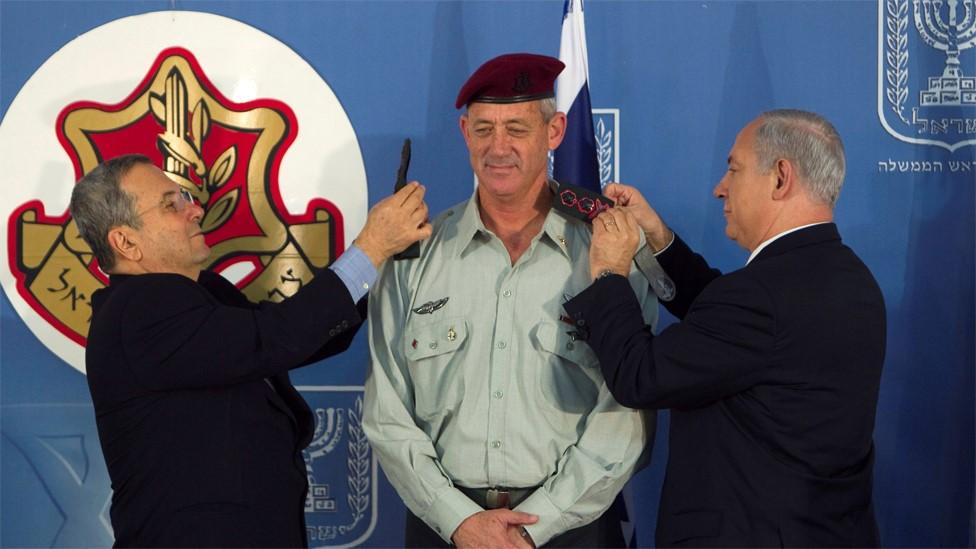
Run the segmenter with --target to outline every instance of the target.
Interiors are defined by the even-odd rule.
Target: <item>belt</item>
[[[536,490],[539,488],[538,486],[525,488],[512,488],[506,487],[484,488],[469,488],[455,485],[458,489],[478,505],[485,509],[491,509],[506,508],[511,509],[517,506]]]

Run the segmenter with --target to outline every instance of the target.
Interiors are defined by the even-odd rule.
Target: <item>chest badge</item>
[[[423,304],[411,310],[417,314],[430,314],[443,307],[448,301],[450,297],[446,297],[435,301],[431,301]]]

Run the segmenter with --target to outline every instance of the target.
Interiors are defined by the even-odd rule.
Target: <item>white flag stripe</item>
[[[582,0],[571,0],[569,8],[564,17],[561,33],[560,53],[559,58],[567,66],[558,78],[556,99],[558,112],[567,112],[575,100],[579,92],[588,79],[587,55],[584,26],[584,16],[582,4]]]

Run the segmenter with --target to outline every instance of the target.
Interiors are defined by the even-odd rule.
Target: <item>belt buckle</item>
[[[486,493],[486,506],[490,509],[510,508],[509,507],[510,500],[508,491],[497,490],[493,488],[489,488]]]

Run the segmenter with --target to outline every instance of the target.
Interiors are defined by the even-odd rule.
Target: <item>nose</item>
[[[725,199],[728,193],[727,192],[728,190],[726,182],[726,178],[723,176],[713,190],[713,197],[720,199]]]
[[[195,223],[199,223],[201,221],[204,214],[205,213],[202,207],[197,201],[193,201],[187,208],[187,212],[189,212],[190,220]]]
[[[502,131],[495,131],[492,135],[489,145],[490,151],[495,154],[506,154],[509,149],[509,140],[506,132]]]

